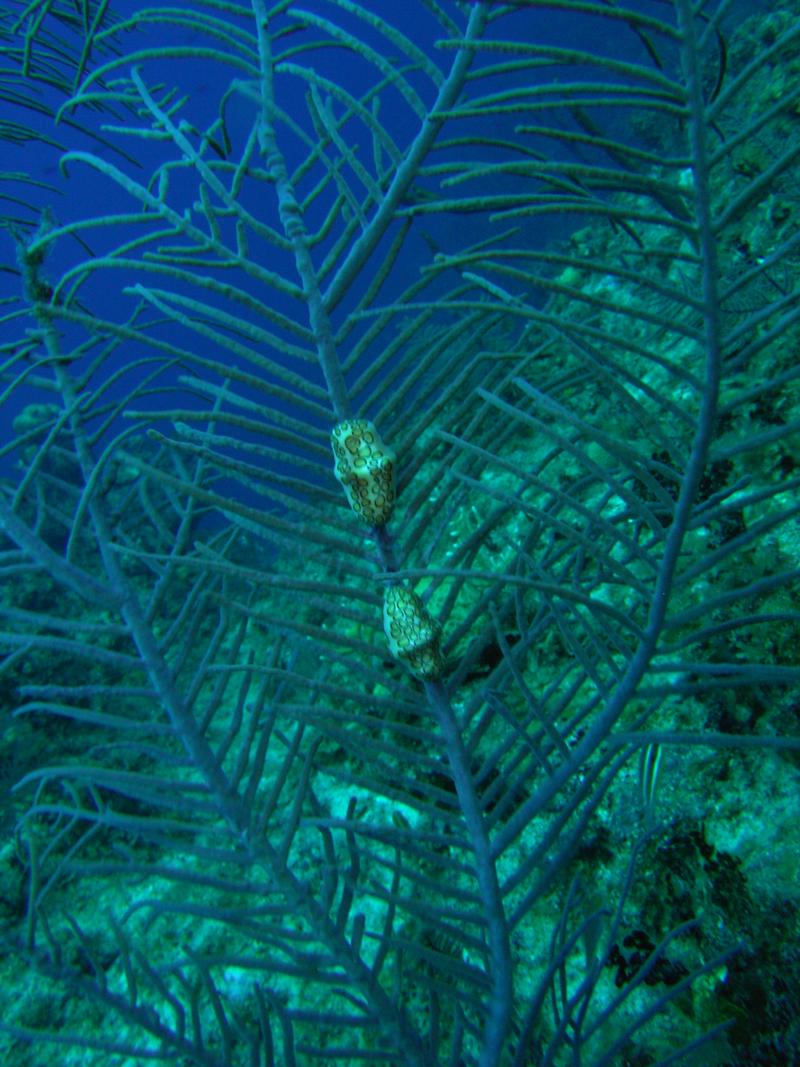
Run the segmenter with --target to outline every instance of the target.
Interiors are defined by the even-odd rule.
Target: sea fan
[[[737,774],[789,794],[797,686],[797,334],[795,201],[800,27],[789,6],[735,33],[727,3],[415,2],[394,13],[379,3],[198,0],[187,6],[31,3],[6,17],[8,105],[39,111],[25,137],[62,139],[60,187],[84,191],[65,216],[28,174],[5,174],[17,257],[3,319],[4,480],[1,493],[4,681],[12,707],[15,846],[5,949],[39,976],[4,1014],[7,1040],[74,1045],[87,1063],[113,1056],[215,1067],[249,1064],[659,1064],[740,1061],[738,950],[754,934],[751,888],[704,806],[738,808]]]

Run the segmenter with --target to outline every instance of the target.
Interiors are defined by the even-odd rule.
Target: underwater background
[[[0,13],[0,361],[0,642],[2,849],[0,856],[0,1060],[3,1064],[394,1065],[788,1065],[800,1063],[798,712],[800,708],[799,326],[800,4],[652,1],[294,0],[143,5],[139,0],[10,0]]]

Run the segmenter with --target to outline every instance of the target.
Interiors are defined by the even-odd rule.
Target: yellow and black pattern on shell
[[[373,526],[382,526],[388,521],[394,505],[395,497],[394,473],[396,462],[396,453],[383,443],[373,423],[367,420],[356,419],[341,422],[333,428],[331,437],[335,463],[334,473],[342,485],[353,511],[364,521]]]
[[[444,663],[440,647],[441,627],[427,610],[421,598],[411,591],[399,585],[386,588],[384,600],[384,628],[390,650],[395,657],[405,663],[414,676],[423,680],[433,680],[439,678],[443,671]]]

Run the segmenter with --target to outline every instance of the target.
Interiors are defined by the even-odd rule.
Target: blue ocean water
[[[45,207],[60,226],[95,216],[122,216],[136,209],[135,201],[118,184],[82,161],[59,164],[64,152],[90,152],[145,185],[158,169],[176,158],[172,142],[136,137],[105,128],[116,122],[90,101],[75,108],[66,104],[66,94],[41,79],[29,88],[30,96],[42,112],[4,100],[4,121],[26,127],[31,133],[4,145],[4,171],[27,173],[36,184],[32,186],[6,178],[3,187],[21,231],[28,234],[37,226],[37,212]],[[622,60],[641,61],[645,50],[641,40],[609,19],[606,40],[597,40],[597,20],[546,8],[521,7],[505,26],[510,39],[578,50],[588,47]],[[188,57],[177,60],[146,59],[141,66],[149,84],[169,86],[184,100],[179,116],[200,131],[215,121],[220,99],[240,72],[219,62]],[[483,217],[455,215],[420,219],[409,235],[400,261],[384,292],[386,302],[412,284],[436,251],[447,253],[463,248],[465,226],[473,244],[489,236],[491,229]],[[139,226],[125,223],[87,228],[58,242],[48,255],[45,273],[56,278],[86,258],[98,258],[128,234],[133,241],[139,236]],[[174,18],[160,18],[158,6],[148,8],[148,17],[131,23],[118,42],[127,50],[151,51],[175,42],[188,49],[197,44],[197,34]],[[433,18],[413,6],[379,1],[368,6],[378,19],[384,14],[424,52],[437,59],[442,31]],[[119,322],[130,314],[133,299],[124,293],[124,271],[110,269],[93,273],[82,286],[88,308],[97,303],[109,317]],[[316,53],[313,60],[320,75],[337,78],[354,96],[366,91],[374,74],[366,64],[355,63],[344,48],[327,48]],[[414,137],[415,117],[398,93],[381,99],[381,118],[400,146]],[[523,239],[539,247],[564,240],[575,226],[575,220],[549,215],[523,225]],[[313,140],[301,82],[288,78],[278,86],[279,105]],[[253,106],[240,96],[233,96],[224,110],[235,154],[252,123]],[[12,299],[18,286],[12,242],[7,231],[0,234],[4,263],[2,295]],[[173,177],[170,204],[177,211],[190,210],[198,194],[191,176]],[[493,194],[514,187],[513,177],[473,182],[472,192]],[[350,20],[368,46],[385,49],[387,40],[380,31]],[[479,156],[474,145],[437,152],[436,164]],[[115,20],[132,19],[140,6],[135,0],[119,0],[111,6]],[[498,120],[492,134],[500,141],[511,136],[519,117],[512,113]],[[267,224],[277,222],[277,204],[261,201],[252,208]],[[531,151],[562,154],[567,150],[548,139],[531,138]],[[281,144],[289,160],[299,162],[306,148],[287,135]],[[566,73],[549,63],[539,72],[540,85],[560,80]],[[98,45],[89,66],[110,62],[114,54]],[[535,88],[530,71],[502,80],[506,89],[523,80]],[[129,62],[110,67],[104,81],[129,74]],[[304,7],[323,18],[331,14],[328,4],[312,1]],[[37,399],[18,390],[18,411]],[[68,35],[71,46],[80,47],[80,32]],[[494,59],[489,55],[476,58],[476,69]],[[494,91],[498,79],[486,79],[485,91]],[[459,136],[469,135],[469,124],[460,124]],[[277,310],[291,311],[277,296]],[[619,120],[610,112],[611,130]],[[127,121],[118,105],[121,126]],[[565,126],[575,125],[565,113]],[[357,293],[349,296],[353,307]]]

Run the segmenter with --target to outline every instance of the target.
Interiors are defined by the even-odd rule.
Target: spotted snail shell
[[[393,585],[386,589],[384,600],[384,628],[390,650],[395,657],[405,663],[414,676],[423,680],[435,680],[441,676],[445,664],[440,648],[441,627],[427,610],[421,598],[413,592],[399,585]]]
[[[332,445],[335,461],[334,473],[342,485],[353,511],[364,521],[373,526],[382,526],[387,522],[393,509],[395,497],[394,474],[396,455],[394,451],[384,444],[375,427],[369,420],[354,419],[340,422],[332,430]]]

